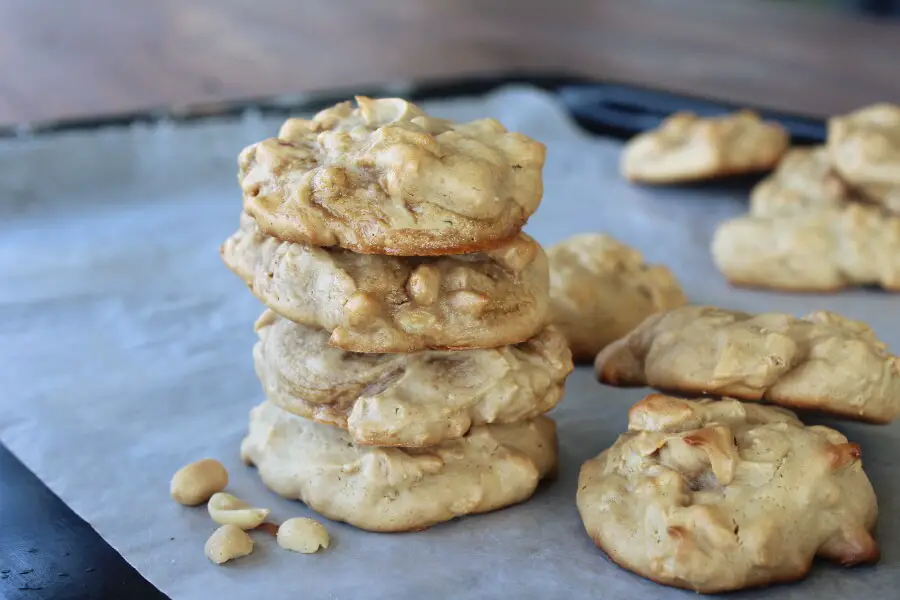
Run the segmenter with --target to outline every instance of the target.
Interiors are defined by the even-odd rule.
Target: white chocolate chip
[[[279,527],[277,534],[277,542],[281,547],[295,552],[306,553],[315,553],[321,548],[328,548],[330,540],[328,533],[324,526],[315,520],[307,518],[290,518]]]
[[[269,513],[269,509],[254,508],[231,494],[219,492],[213,495],[210,499],[208,505],[209,514],[214,521],[222,525],[235,525],[245,530],[257,528],[265,520]]]
[[[236,525],[227,524],[220,527],[210,536],[205,545],[205,553],[208,559],[217,564],[221,564],[230,560],[248,555],[253,551],[253,541],[247,533]]]
[[[224,466],[219,462],[213,459],[203,459],[180,468],[174,475],[170,484],[170,494],[175,501],[184,505],[194,506],[206,502],[212,495],[225,489],[228,483],[228,474]]]

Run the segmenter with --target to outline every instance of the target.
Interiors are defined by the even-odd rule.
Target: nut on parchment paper
[[[211,535],[205,545],[205,553],[208,559],[217,564],[221,564],[230,560],[248,555],[253,551],[253,542],[249,535],[241,528],[231,523],[220,527]]]
[[[282,548],[296,552],[305,553],[315,553],[321,548],[328,548],[330,540],[328,533],[323,525],[312,519],[299,517],[288,519],[278,528],[277,537],[277,542]]]
[[[223,525],[235,525],[244,530],[253,529],[259,526],[266,518],[270,511],[266,509],[252,507],[243,501],[228,493],[218,492],[209,499],[208,510],[211,517],[216,523]]]
[[[224,466],[216,460],[206,458],[180,468],[174,475],[170,484],[170,494],[175,501],[183,505],[194,506],[207,502],[212,495],[225,489],[228,483],[228,473]]]

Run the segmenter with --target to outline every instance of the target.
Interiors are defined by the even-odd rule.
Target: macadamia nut
[[[277,542],[281,547],[291,551],[303,553],[315,553],[321,548],[328,548],[330,540],[328,533],[323,525],[311,518],[290,518],[279,527],[277,535]]]
[[[205,553],[208,559],[217,564],[221,564],[230,560],[248,555],[253,551],[253,542],[249,535],[241,528],[231,523],[220,527],[211,535],[205,545]]]
[[[215,494],[209,499],[208,510],[211,517],[215,522],[224,525],[235,525],[244,530],[253,529],[257,527],[265,520],[269,513],[269,509],[254,508],[231,494],[220,492]]]
[[[213,459],[203,459],[180,468],[174,475],[170,484],[170,494],[175,501],[184,505],[193,506],[201,504],[209,500],[212,495],[225,489],[228,483],[228,473],[224,466],[219,462]]]

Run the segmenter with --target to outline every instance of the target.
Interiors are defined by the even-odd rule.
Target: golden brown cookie
[[[780,216],[745,216],[725,221],[716,228],[711,245],[712,256],[719,271],[734,285],[801,292],[834,292],[851,286],[876,285],[891,291],[900,291],[900,217],[874,206],[848,201],[839,208],[829,208]]]
[[[590,362],[602,348],[626,334],[651,314],[686,304],[686,299],[676,279],[666,266],[645,264],[642,254],[609,236],[601,234],[578,234],[549,249],[547,253],[550,266],[550,304],[551,320],[566,336],[576,361]]]
[[[241,445],[241,454],[246,463],[256,465],[263,483],[276,493],[291,499],[298,499],[326,517],[372,531],[395,532],[420,530],[454,518],[498,509],[527,500],[533,493],[539,481],[555,472],[557,460],[556,424],[547,417],[505,425],[485,425],[473,427],[465,437],[426,448],[382,448],[355,445],[345,430],[303,419],[266,402],[251,410],[249,433]]]
[[[831,160],[836,170],[848,182],[859,189],[869,198],[896,213],[900,213],[900,106],[883,103],[873,105],[848,114],[831,118],[828,124],[828,146]]]
[[[900,358],[891,354],[868,326],[826,311],[814,312],[800,319],[781,313],[752,314],[709,307],[689,306],[650,316],[628,335],[607,347],[597,357],[594,367],[602,383],[618,386],[647,386],[688,395],[722,395],[749,401],[765,401],[794,408],[815,410],[874,423],[887,423],[900,414]]]
[[[623,150],[621,169],[623,176],[632,181],[651,184],[663,184],[696,181],[732,175],[769,170],[775,165],[789,144],[789,135],[778,123],[762,121],[758,115],[750,111],[739,111],[735,113],[716,117],[702,117],[686,112],[676,113],[664,120],[658,129],[640,134],[628,142]]]
[[[267,310],[256,324],[260,340],[253,349],[256,371],[269,400],[281,408],[310,419],[347,429],[354,443],[382,446],[429,446],[464,436],[472,426],[530,420],[552,409],[562,397],[565,379],[574,367],[563,336],[551,326],[524,343],[496,348],[461,351],[426,351],[404,354],[363,354],[348,352],[329,346],[327,332],[294,323]]]
[[[491,248],[516,235],[538,205],[542,196],[541,172],[545,155],[545,146],[521,134],[509,132],[492,118],[459,124],[427,116],[418,107],[403,100],[357,97],[357,109],[347,101],[316,114],[312,120],[290,119],[283,126],[278,136],[244,148],[239,158],[239,180],[244,194],[244,208],[267,234],[283,240],[318,246],[339,246],[355,252],[415,256],[455,254]]]
[[[750,214],[727,221],[718,226],[711,245],[712,254],[718,268],[734,285],[806,292],[831,292],[853,285],[878,285],[891,290],[900,289],[900,218],[865,200],[835,174],[826,148],[790,150],[771,176],[759,183],[751,194]]]
[[[353,352],[410,352],[430,348],[474,348],[502,346],[527,340],[543,329],[548,309],[548,269],[546,256],[538,244],[524,233],[495,249],[486,252],[440,257],[394,257],[358,254],[337,248],[328,249],[281,241],[261,233],[251,217],[242,214],[240,230],[223,243],[221,253],[226,265],[247,283],[255,295],[276,312],[299,323],[323,328],[331,332],[330,344]]]
[[[834,430],[823,426],[806,427],[788,411],[725,399],[692,401],[654,394],[635,405],[629,412],[629,430],[608,449],[582,466],[576,500],[586,530],[596,544],[618,565],[657,582],[704,593],[714,593],[803,579],[817,555],[844,566],[873,562],[879,559],[879,549],[872,536],[878,513],[876,495],[862,467],[859,447]]]
[[[836,174],[832,166],[827,148],[822,146],[809,148],[792,148],[786,152],[773,173],[758,183],[750,193],[750,214],[757,217],[790,216],[830,208],[841,208],[850,200],[855,199],[855,195],[848,185]]]

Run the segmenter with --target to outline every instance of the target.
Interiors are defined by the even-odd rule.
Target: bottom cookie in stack
[[[282,496],[300,500],[326,517],[372,531],[395,532],[419,530],[457,517],[499,509],[529,499],[540,480],[555,473],[557,462],[557,443],[555,422],[546,417],[509,424],[474,426],[462,437],[424,448],[389,448],[357,445],[346,430],[308,420],[288,412],[267,401],[251,410],[249,433],[242,443],[241,454],[245,462],[256,466],[265,485]]]
[[[589,536],[616,564],[659,583],[711,594],[804,578],[817,555],[845,566],[876,561],[880,552],[872,535],[878,512],[875,493],[862,467],[859,448],[837,431],[823,426],[805,426],[788,410],[729,399],[690,401],[653,393],[630,409],[628,429],[609,449],[582,465],[576,503]]]

